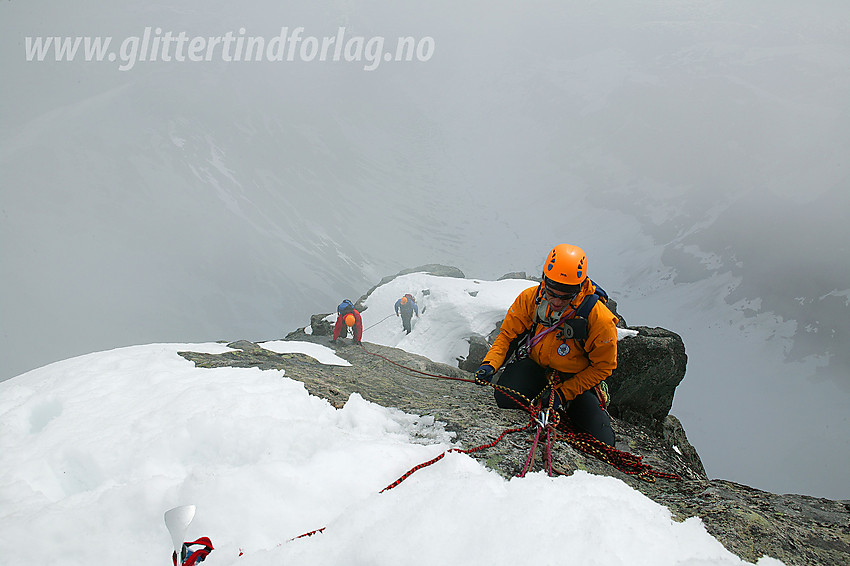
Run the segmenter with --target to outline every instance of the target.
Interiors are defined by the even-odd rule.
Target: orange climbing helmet
[[[573,292],[578,292],[582,284],[587,277],[587,261],[585,252],[579,247],[568,244],[559,244],[553,248],[547,257],[543,267],[543,277],[546,285],[556,291]]]
[[[403,305],[407,304],[408,300],[406,296],[403,296],[400,300],[400,304]]]
[[[347,327],[353,327],[355,323],[355,317],[353,314],[349,313],[344,317],[344,321]]]

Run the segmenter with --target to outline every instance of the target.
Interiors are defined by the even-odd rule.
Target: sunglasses
[[[544,291],[548,298],[558,300],[566,301],[570,301],[576,297],[578,293],[568,294],[560,294],[552,292],[548,287],[544,287]]]

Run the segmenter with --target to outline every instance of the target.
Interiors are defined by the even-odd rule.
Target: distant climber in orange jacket
[[[520,346],[525,346],[527,357],[520,356],[506,366],[497,384],[521,395],[518,399],[532,400],[547,390],[551,381],[554,385],[555,394],[553,407],[569,417],[574,425],[611,446],[616,442],[608,414],[601,399],[605,395],[595,390],[617,367],[617,319],[601,300],[595,303],[586,318],[577,317],[576,312],[584,299],[595,292],[596,287],[587,275],[587,257],[580,247],[561,243],[552,249],[544,264],[541,284],[521,292],[507,312],[499,334],[475,375],[476,382],[483,385],[491,381],[495,373],[505,362],[514,341],[534,327]],[[497,388],[495,394],[497,404],[503,408],[521,408],[512,399]]]
[[[414,314],[419,318],[419,313],[418,306],[414,297],[409,293],[407,293],[395,302],[394,309],[396,316],[401,316],[403,324],[403,328],[406,334],[410,334],[412,330],[411,321]]]

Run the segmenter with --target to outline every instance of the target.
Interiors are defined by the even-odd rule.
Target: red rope
[[[384,356],[375,352],[371,352],[364,346],[362,340],[360,343],[361,348],[368,354],[382,359],[408,372],[413,373],[432,378],[441,379],[452,380],[472,383],[476,382],[472,379],[461,378],[429,373],[407,367]]]
[[[524,427],[504,430],[494,441],[480,446],[468,449],[451,448],[445,451],[431,460],[422,463],[414,467],[409,470],[396,480],[378,492],[382,493],[396,487],[415,472],[423,468],[431,465],[442,459],[450,452],[455,452],[469,454],[495,446],[499,442],[508,434],[519,432],[526,430],[532,426],[533,422]],[[305,537],[308,537],[324,531],[326,527],[321,528],[290,539],[290,541]]]
[[[525,463],[524,467],[518,475],[518,477],[524,477],[532,465],[540,435],[541,429],[538,425],[533,441],[531,449]]]
[[[556,439],[565,441],[575,448],[598,459],[611,465],[625,474],[634,476],[651,483],[657,478],[676,480],[682,480],[681,476],[676,474],[657,471],[650,465],[643,462],[643,456],[621,451],[605,443],[586,433],[579,431],[567,420],[562,424],[557,425],[554,433]]]
[[[326,528],[327,527],[323,527],[303,534],[288,540],[290,541],[306,537],[310,537],[318,533],[322,533]]]
[[[524,427],[504,430],[494,441],[480,446],[468,449],[452,448],[445,451],[433,459],[413,467],[395,481],[380,491],[382,493],[397,486],[417,471],[434,463],[440,460],[447,454],[451,452],[455,452],[465,454],[469,454],[495,446],[499,442],[508,434],[528,430],[534,423],[530,423]]]

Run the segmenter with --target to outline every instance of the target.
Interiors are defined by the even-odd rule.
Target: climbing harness
[[[591,280],[594,287],[594,293],[587,295],[577,307],[572,308],[568,305],[562,312],[549,313],[550,304],[544,295],[544,284],[541,282],[536,293],[534,314],[531,326],[523,333],[513,340],[506,355],[505,364],[526,358],[533,347],[539,343],[545,336],[552,332],[557,332],[557,337],[562,340],[573,339],[578,341],[582,346],[588,335],[588,325],[587,318],[597,302],[601,301],[606,304],[609,298],[607,292]],[[570,351],[565,341],[558,353],[564,355]],[[535,333],[538,323],[545,328],[541,332]]]

